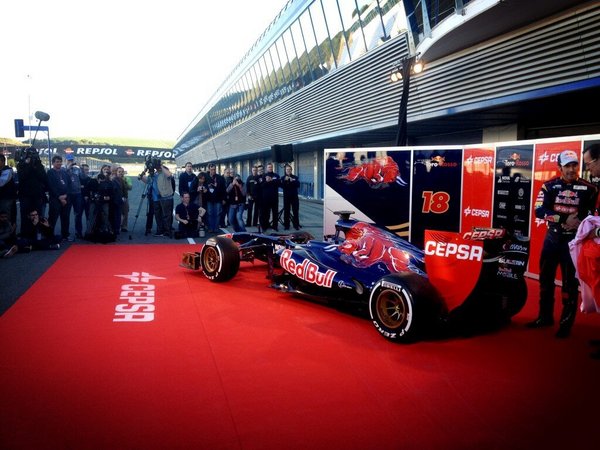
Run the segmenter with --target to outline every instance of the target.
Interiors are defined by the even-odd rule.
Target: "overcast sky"
[[[51,137],[125,137],[176,140],[212,94],[287,2],[287,0],[100,0],[40,0],[22,1],[4,0],[0,2],[2,65],[0,72],[0,137],[14,138],[14,119],[21,118],[28,124],[28,115],[40,110],[50,114],[49,128]]]

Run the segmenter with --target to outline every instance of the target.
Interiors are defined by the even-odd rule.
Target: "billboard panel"
[[[412,207],[410,227],[410,241],[421,249],[424,242],[424,234],[426,229],[445,231],[460,231],[461,205],[462,149],[457,149],[427,149],[414,151],[412,194]]]
[[[462,202],[462,209],[461,232],[463,233],[471,230],[477,227],[490,227],[492,222],[492,214],[491,209],[494,178],[495,156],[495,151],[493,147],[464,148]]]

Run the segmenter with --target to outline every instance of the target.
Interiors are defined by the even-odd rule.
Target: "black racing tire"
[[[237,274],[240,264],[240,251],[236,243],[232,240],[223,236],[216,236],[208,239],[202,248],[200,258],[200,265],[205,276],[210,280],[216,282],[223,282],[231,279]]]
[[[439,317],[444,308],[439,296],[427,279],[414,273],[400,273],[385,276],[377,282],[371,292],[369,300],[369,312],[373,324],[380,334],[390,341],[406,343],[415,341],[427,328],[435,323],[435,319]]]

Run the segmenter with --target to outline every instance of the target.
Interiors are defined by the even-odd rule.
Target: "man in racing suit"
[[[568,337],[575,318],[578,298],[578,284],[573,263],[570,256],[568,242],[574,238],[579,224],[593,209],[597,193],[596,187],[579,177],[579,162],[577,154],[570,150],[565,150],[559,155],[558,162],[560,177],[553,178],[543,184],[535,204],[536,217],[545,220],[548,227],[544,241],[540,258],[540,293],[539,314],[536,320],[527,324],[528,328],[539,328],[553,325],[554,296],[556,271],[560,264],[562,277],[562,300],[563,308],[556,337],[561,338]]]

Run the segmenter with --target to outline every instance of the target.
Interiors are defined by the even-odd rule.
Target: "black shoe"
[[[570,327],[562,326],[561,325],[555,335],[556,338],[563,339],[568,338],[570,335]]]
[[[537,328],[548,327],[554,325],[554,320],[552,319],[547,319],[539,318],[531,322],[526,323],[525,326],[528,328],[536,329]]]
[[[7,250],[6,250],[2,256],[4,258],[9,258],[11,257],[18,252],[18,248],[17,245],[13,245]]]
[[[295,231],[296,230],[299,230],[300,226],[294,226]]]

